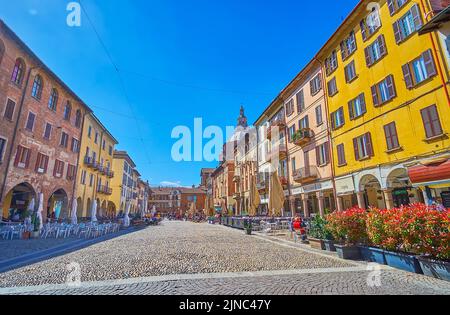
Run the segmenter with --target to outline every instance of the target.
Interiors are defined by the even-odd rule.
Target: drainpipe
[[[442,68],[441,63],[439,59],[439,54],[435,41],[433,37],[433,32],[429,34],[433,49],[434,55],[437,57],[436,60],[439,76],[442,82],[444,90],[444,93],[446,97],[448,105],[450,106],[450,97],[449,92],[447,89],[447,82],[444,77],[444,75],[442,71]],[[425,15],[425,20],[430,16],[435,14],[430,10],[428,13],[425,5],[424,0],[420,0],[423,12],[427,12]]]
[[[332,176],[333,192],[334,196],[335,208],[337,211],[338,207],[338,201],[337,190],[335,180],[334,157],[334,149],[331,137],[331,131],[329,119],[328,96],[328,92],[326,87],[325,68],[322,62],[316,57],[312,58],[317,62],[318,62],[321,68],[323,86],[324,94],[324,103],[326,115],[327,138],[328,138],[329,145],[330,159]]]
[[[76,167],[74,177],[74,183],[72,193],[73,198],[72,199],[70,203],[70,207],[74,206],[73,205],[73,201],[76,197],[75,192],[76,194],[76,188],[79,183],[78,182],[78,177],[80,161],[81,153],[82,148],[81,148],[84,129],[85,123],[86,113],[84,113],[83,118],[81,129],[78,152],[77,157]],[[82,208],[84,205],[84,201],[86,188],[85,187],[83,194],[83,203]],[[84,164],[84,159],[80,162]]]
[[[12,138],[10,142],[10,146],[8,156],[5,172],[3,181],[0,193],[0,201],[3,201],[3,196],[6,186],[6,181],[9,170],[11,166],[11,158],[13,154],[16,139],[19,127],[20,118],[22,114],[23,108],[24,103],[32,71],[41,68],[40,64],[39,66],[31,67],[28,72],[27,77],[24,88],[22,92],[22,94],[19,106],[19,110],[17,116],[16,124],[15,124]]]

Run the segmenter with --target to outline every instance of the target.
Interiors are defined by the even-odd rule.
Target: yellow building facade
[[[409,176],[416,166],[428,167],[433,162],[443,164],[449,163],[450,133],[449,76],[442,53],[437,47],[435,34],[422,36],[417,33],[433,15],[431,4],[427,1],[382,0],[375,2],[362,0],[320,51],[316,58],[321,62],[325,76],[328,108],[331,128],[331,138],[333,157],[333,169],[338,210],[357,205],[363,208],[373,206],[390,208],[414,202],[429,202],[434,198],[439,198],[439,189],[450,187],[450,177],[446,179],[436,178],[419,182]]]
[[[109,132],[94,114],[89,114],[85,117],[81,142],[79,164],[78,166],[76,196],[78,205],[77,213],[79,218],[89,217],[91,212],[93,201],[97,200],[97,215],[100,217],[108,217],[115,213],[116,205],[111,199],[112,189],[111,183],[114,179],[113,164],[113,155],[115,146],[118,142]]]

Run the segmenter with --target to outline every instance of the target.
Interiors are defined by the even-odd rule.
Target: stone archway
[[[47,217],[53,220],[65,220],[69,218],[70,214],[68,203],[68,196],[64,189],[58,189],[50,195],[48,199],[47,206]]]
[[[105,200],[101,203],[100,208],[100,217],[106,217],[107,215],[107,201]]]
[[[116,212],[117,210],[115,205],[112,201],[108,201],[107,210],[107,217],[111,219],[113,219],[115,218],[117,214]]]
[[[23,221],[27,215],[26,211],[30,203],[33,198],[35,199],[35,205],[37,205],[38,201],[36,192],[30,183],[25,182],[17,185],[10,190],[6,195],[4,199],[2,215],[4,219],[16,221]]]
[[[371,174],[368,174],[363,176],[360,180],[359,185],[359,199],[363,196],[364,200],[363,204],[364,208],[372,207],[376,207],[382,209],[386,207],[382,190],[381,184],[377,177]],[[361,200],[358,200],[359,206],[361,206]]]
[[[90,198],[88,198],[86,203],[85,216],[86,218],[90,217],[91,214],[92,202]]]
[[[418,202],[422,201],[420,193],[416,188],[412,187],[408,174],[407,169],[403,168],[397,168],[390,172],[386,179],[386,187],[388,188],[387,193],[391,199],[391,203],[388,207],[397,207],[406,206],[412,203]]]
[[[83,213],[83,201],[81,197],[80,196],[77,200],[77,217],[79,218],[83,218],[84,214]]]

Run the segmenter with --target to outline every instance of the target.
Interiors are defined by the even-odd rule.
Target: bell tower
[[[237,121],[237,127],[241,127],[246,128],[248,127],[247,117],[245,115],[245,111],[243,106],[241,106],[240,111],[240,115]]]

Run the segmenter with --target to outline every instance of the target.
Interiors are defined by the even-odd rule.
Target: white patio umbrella
[[[75,225],[78,223],[77,220],[77,212],[78,204],[76,199],[74,198],[72,205],[71,219],[71,223]]]
[[[39,220],[39,229],[40,231],[43,227],[43,220],[42,216],[43,210],[43,202],[44,198],[43,193],[40,193],[39,196],[39,203],[37,213],[37,217]]]
[[[157,211],[156,212],[156,207],[157,206],[153,205],[152,210],[151,212],[152,216],[156,216],[155,215]]]
[[[130,214],[131,203],[132,202],[128,201],[126,203],[126,209],[124,217],[124,224],[123,222],[124,227],[129,227],[130,225],[129,212]]]
[[[29,213],[28,218],[30,218],[32,214],[35,210],[35,198],[32,198],[32,199],[29,204],[27,209],[28,213]]]
[[[95,199],[92,204],[91,213],[91,222],[94,223],[98,221],[97,218],[97,202]]]

